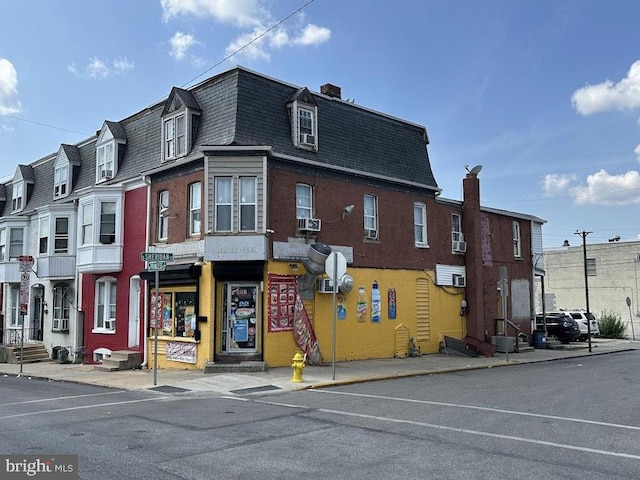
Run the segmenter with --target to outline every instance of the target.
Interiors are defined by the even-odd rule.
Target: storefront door
[[[257,351],[258,330],[260,322],[258,318],[259,312],[258,297],[259,289],[257,283],[239,283],[223,282],[223,294],[222,351],[229,353],[253,353]]]

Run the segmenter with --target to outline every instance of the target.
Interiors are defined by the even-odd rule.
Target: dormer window
[[[307,88],[302,88],[295,92],[288,100],[287,105],[290,111],[290,118],[292,123],[291,128],[293,140],[293,144],[297,147],[309,150],[318,151],[318,129],[317,125],[318,109],[314,98]]]
[[[201,113],[200,107],[194,95],[189,91],[178,88],[173,88],[162,113],[162,160],[169,160],[185,156],[191,149],[197,129],[198,120]]]
[[[114,142],[112,141],[97,148],[97,160],[96,164],[97,170],[97,181],[105,181],[113,178],[114,172],[115,157],[114,156]]]
[[[178,115],[178,116],[165,120],[164,139],[165,137],[165,159],[171,159],[184,155],[186,152],[186,124],[184,115]]]
[[[126,132],[123,126],[119,122],[105,121],[96,141],[96,183],[104,182],[110,180],[116,176],[118,168],[118,160],[122,155],[124,151],[124,147],[127,143]]]
[[[72,189],[72,175],[74,167],[78,168],[81,163],[81,159],[79,151],[76,146],[66,144],[62,144],[58,152],[54,165],[54,188],[53,195],[54,199],[60,199],[68,196]]]
[[[12,196],[12,212],[18,212],[24,208],[24,182],[13,183]]]
[[[69,171],[69,167],[67,163],[66,165],[62,165],[56,166],[54,173],[54,198],[58,198],[65,197],[68,193]]]

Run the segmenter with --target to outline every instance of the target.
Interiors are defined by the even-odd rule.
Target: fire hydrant
[[[305,363],[304,358],[300,352],[297,352],[294,356],[292,365],[293,372],[293,376],[291,380],[292,382],[299,383],[303,382],[302,376],[302,372],[305,367]]]

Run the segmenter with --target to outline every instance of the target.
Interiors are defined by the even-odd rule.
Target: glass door
[[[258,314],[259,310],[258,299],[258,283],[236,283],[224,282],[223,287],[223,300],[222,351],[227,352],[257,352],[256,340],[258,333]]]

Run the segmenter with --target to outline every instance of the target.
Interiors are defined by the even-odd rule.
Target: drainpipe
[[[147,305],[149,305],[149,298],[148,296],[149,288],[145,288],[143,298],[143,326],[142,330],[143,356],[141,368],[147,367],[148,361],[148,345],[147,336],[148,312]],[[151,191],[150,184],[151,186],[151,181],[148,175],[142,175],[142,181],[149,186],[147,189],[147,217],[145,237],[145,245],[149,245],[150,233],[150,213]],[[147,284],[147,280],[145,280],[145,285]],[[138,331],[138,335],[140,335],[140,331]]]

